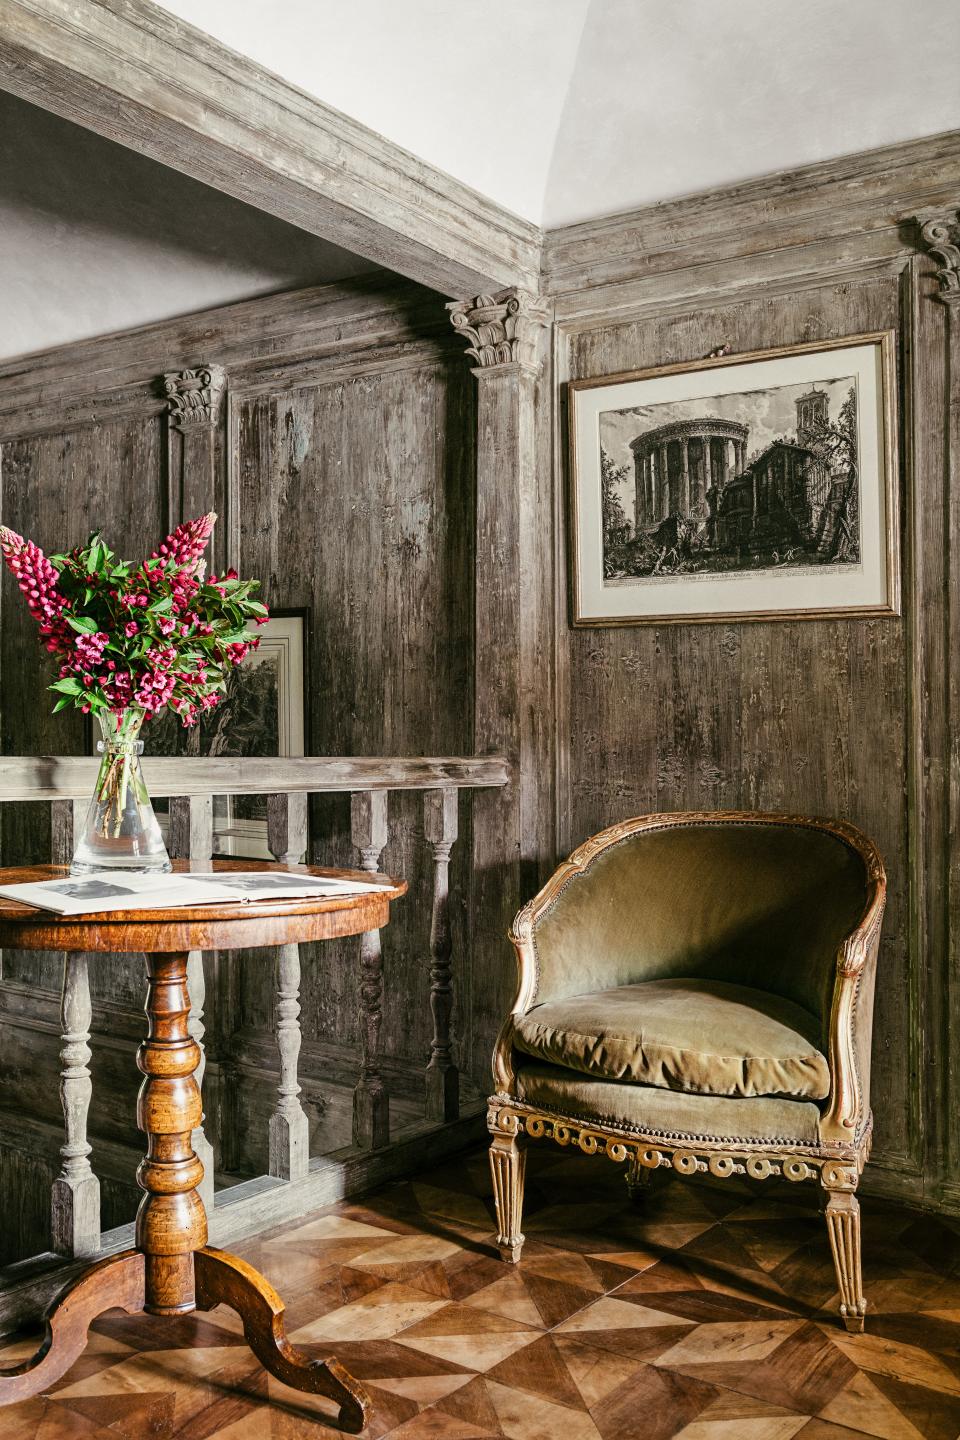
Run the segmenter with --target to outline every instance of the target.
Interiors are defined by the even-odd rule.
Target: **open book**
[[[127,874],[113,870],[76,877],[67,876],[47,881],[0,886],[0,897],[16,900],[28,905],[63,915],[131,909],[160,909],[206,905],[218,902],[251,902],[282,899],[333,898],[391,889],[389,882],[320,876],[293,872],[262,870],[219,872],[186,872],[170,874]]]

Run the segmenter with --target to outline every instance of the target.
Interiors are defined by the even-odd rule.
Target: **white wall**
[[[339,279],[373,269],[366,261],[0,91],[0,358],[6,358],[274,291]]]
[[[782,169],[960,127],[960,3],[956,0],[645,0],[593,0],[554,147],[541,222],[552,227],[708,189]]]

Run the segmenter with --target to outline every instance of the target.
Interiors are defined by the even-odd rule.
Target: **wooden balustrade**
[[[309,1166],[309,1122],[299,1098],[298,1062],[301,1047],[300,1008],[301,967],[299,945],[289,944],[278,948],[276,964],[275,1015],[276,1040],[280,1063],[277,1103],[269,1121],[269,1174],[289,1182],[306,1176]],[[268,845],[276,860],[286,865],[300,862],[308,847],[307,794],[281,794],[268,797]]]
[[[428,1118],[442,1122],[454,1120],[459,1116],[459,1072],[452,1059],[451,1026],[453,995],[451,958],[452,940],[449,912],[449,863],[452,848],[457,839],[459,795],[456,789],[426,792],[424,799],[424,833],[432,848],[434,867],[434,880],[430,938],[431,962],[431,986],[430,999],[434,1028],[430,1059],[426,1071],[426,1113]]]
[[[389,840],[389,791],[423,791],[423,833],[433,864],[433,897],[425,956],[433,1032],[424,1075],[424,1120],[450,1126],[460,1116],[460,1080],[453,1043],[453,961],[449,887],[450,856],[458,835],[459,790],[507,784],[508,768],[502,757],[421,759],[339,758],[289,759],[152,759],[143,766],[153,796],[169,798],[168,847],[172,857],[208,865],[215,847],[213,796],[258,794],[267,796],[267,843],[279,863],[297,864],[308,851],[308,794],[343,791],[351,794],[351,840],[363,871],[377,872]],[[53,1184],[51,1215],[52,1249],[75,1259],[96,1253],[101,1244],[100,1184],[91,1164],[86,1124],[92,1095],[90,1037],[94,1025],[86,955],[65,956],[61,1008],[61,1098],[64,1126],[61,1168]],[[301,957],[297,945],[287,945],[276,953],[274,1018],[279,1071],[275,1105],[269,1118],[269,1165],[264,1184],[310,1185],[309,1126],[299,1086]],[[357,977],[360,1046],[359,1073],[353,1096],[353,1145],[357,1155],[383,1153],[390,1143],[390,1102],[380,1054],[383,1001],[383,955],[380,933],[374,929],[360,938]],[[51,805],[51,859],[66,864],[86,813],[98,761],[84,757],[0,757],[0,802],[46,801]],[[188,958],[189,1028],[202,1053],[196,1079],[202,1086],[205,1062],[203,1018],[206,990],[203,954],[193,951]],[[192,1142],[206,1169],[201,1191],[210,1215],[214,1214],[214,1152],[201,1120]],[[273,1191],[260,1192],[257,1182],[243,1182],[253,1187],[249,1203],[263,1205],[264,1224],[281,1213]],[[241,1186],[226,1192],[232,1218],[243,1208],[235,1201]]]

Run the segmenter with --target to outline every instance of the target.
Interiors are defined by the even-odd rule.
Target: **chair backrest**
[[[883,879],[882,863],[873,844],[852,827],[840,823],[789,816],[722,812],[649,816],[619,824],[586,841],[515,921],[516,942],[534,946],[538,1001],[665,977],[720,978],[771,992],[795,1001],[827,1024],[839,945],[859,925],[868,904],[871,880]]]

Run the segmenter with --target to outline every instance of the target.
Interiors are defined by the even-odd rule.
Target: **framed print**
[[[882,332],[569,383],[573,623],[579,626],[836,616],[891,616],[899,613],[899,564],[893,331]]]
[[[259,628],[260,647],[248,656],[243,666],[229,672],[222,703],[194,728],[186,731],[171,712],[165,711],[150,724],[149,744],[150,754],[223,757],[278,756],[303,756],[305,752],[305,714],[306,616],[304,612],[273,612],[267,624]],[[219,797],[214,799],[214,853],[219,856],[272,859],[267,842],[267,799],[266,795]],[[165,833],[167,821],[166,802],[156,803],[161,829]]]

